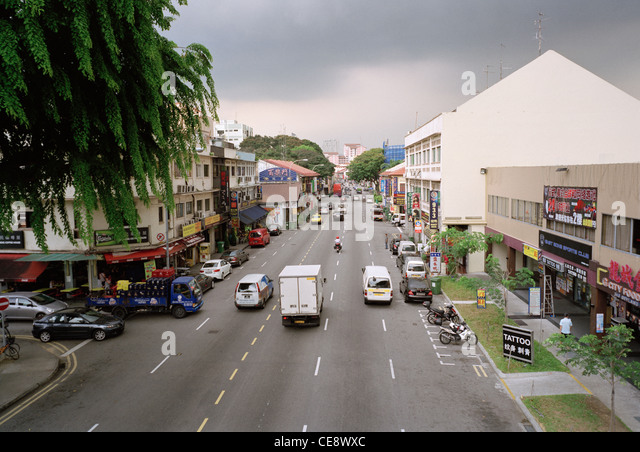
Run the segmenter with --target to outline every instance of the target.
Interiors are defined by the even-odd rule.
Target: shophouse
[[[410,157],[427,136],[440,141],[439,145],[429,143],[431,157],[435,153],[440,169],[440,188],[439,197],[440,229],[452,227],[474,231],[484,232],[487,221],[487,205],[486,176],[489,168],[501,167],[538,166],[558,168],[573,165],[586,165],[634,163],[639,161],[636,143],[640,142],[640,102],[636,99],[554,51],[548,51],[531,62],[452,111],[443,114],[405,137],[409,169],[417,169],[417,158],[411,166]],[[475,272],[484,269],[484,255],[480,253],[467,257],[461,264],[462,271]],[[437,129],[435,121],[441,122],[440,136],[427,129]],[[428,194],[422,192],[425,187],[420,185],[422,198],[427,199]],[[499,201],[497,208],[502,209],[504,201]],[[587,186],[582,183],[575,183],[579,187]],[[431,159],[427,165],[436,164]]]
[[[100,211],[94,213],[93,222],[94,236],[90,244],[79,241],[75,244],[55,233],[47,226],[47,245],[50,251],[47,255],[38,247],[29,224],[30,211],[27,207],[19,226],[13,233],[0,241],[0,291],[20,284],[24,289],[44,289],[51,285],[61,286],[64,291],[85,292],[98,286],[98,272],[110,273],[112,277],[139,280],[145,279],[153,269],[165,267],[168,255],[170,265],[174,267],[188,267],[208,259],[217,243],[227,240],[227,224],[229,220],[229,173],[231,167],[237,168],[236,157],[226,160],[224,154],[235,150],[233,145],[212,139],[211,128],[203,128],[206,146],[197,150],[197,157],[184,175],[174,164],[171,169],[175,208],[170,216],[163,200],[152,197],[149,207],[139,200],[135,202],[140,220],[134,229],[129,227],[126,245],[116,242],[106,219]],[[70,187],[67,191],[65,208],[72,222],[74,192]]]
[[[511,274],[523,267],[531,268],[543,289],[553,296],[548,299],[554,305],[544,306],[544,290],[540,303],[545,311],[561,315],[555,307],[559,298],[569,301],[579,309],[575,312],[590,315],[590,333],[602,333],[611,323],[624,323],[639,331],[640,309],[640,204],[638,200],[640,173],[640,163],[515,167],[488,167],[485,174],[487,197],[487,232],[503,234],[503,243],[492,245],[492,253]]]
[[[383,199],[383,206],[390,214],[399,213],[406,213],[406,194],[405,161],[380,173],[380,189]]]
[[[258,162],[259,179],[262,191],[262,199],[261,206],[269,212],[266,220],[267,224],[276,224],[283,229],[296,229],[298,225],[298,217],[303,211],[317,202],[318,191],[318,180],[319,174],[290,161],[266,159]]]

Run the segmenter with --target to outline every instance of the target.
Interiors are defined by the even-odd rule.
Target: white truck
[[[320,326],[320,317],[323,306],[323,287],[326,281],[322,274],[320,265],[293,265],[285,267],[279,275],[279,302],[283,325],[287,326],[308,325]]]

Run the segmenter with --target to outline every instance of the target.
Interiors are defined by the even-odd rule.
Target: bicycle
[[[11,359],[15,360],[19,359],[19,354],[20,348],[19,344],[15,343],[15,339],[9,332],[5,327],[4,334],[6,341],[6,345],[0,347],[0,355],[5,352]]]
[[[7,345],[0,347],[0,355],[6,353],[10,358],[15,360],[20,358],[20,346],[15,343],[15,339],[12,337],[7,340]]]

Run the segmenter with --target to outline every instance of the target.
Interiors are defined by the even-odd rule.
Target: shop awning
[[[190,247],[202,242],[205,240],[204,236],[201,234],[194,234],[182,240],[182,242],[186,247]]]
[[[25,255],[0,255],[0,281],[33,282],[42,274],[49,264],[45,262],[17,262],[17,260]]]
[[[18,258],[17,261],[24,262],[38,262],[71,261],[87,261],[98,260],[101,258],[99,256],[91,254],[89,255],[85,254],[71,253],[34,253]]]
[[[255,222],[267,216],[268,211],[263,208],[259,206],[255,206],[239,212],[239,216],[240,220],[243,224],[250,224]]]
[[[108,265],[111,264],[127,262],[141,261],[166,257],[166,246],[156,248],[141,250],[132,252],[110,253],[105,253],[104,257]],[[169,252],[170,256],[181,251],[186,248],[186,246],[183,241],[178,241],[169,245]]]

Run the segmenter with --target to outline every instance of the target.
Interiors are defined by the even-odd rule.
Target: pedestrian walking
[[[388,235],[389,234],[385,233],[385,249],[388,249]]]
[[[565,313],[564,317],[560,322],[560,330],[562,334],[566,337],[567,337],[572,334],[571,333],[572,326],[572,322],[569,317],[569,313]]]

